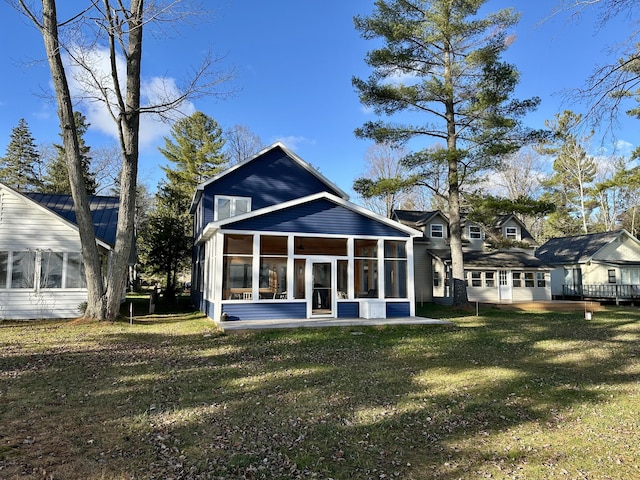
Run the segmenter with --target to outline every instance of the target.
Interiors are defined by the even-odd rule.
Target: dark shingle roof
[[[89,196],[89,203],[95,230],[96,237],[106,243],[113,246],[115,243],[117,224],[119,201],[118,197],[102,196]],[[57,214],[77,226],[75,210],[71,195],[54,194],[32,193],[24,193],[24,195]]]
[[[401,223],[415,228],[425,224],[426,221],[435,215],[442,212],[437,210],[433,211],[426,211],[404,210],[394,210],[393,212],[394,218]]]
[[[602,248],[611,242],[621,234],[622,230],[616,231],[550,239],[537,249],[535,255],[544,262],[552,264],[563,263],[573,263],[584,262],[591,258]]]
[[[526,251],[516,250],[498,250],[494,251],[469,251],[463,253],[463,259],[465,267],[474,268],[548,268],[547,264]],[[442,261],[446,262],[451,260],[450,250],[434,250],[430,252]]]

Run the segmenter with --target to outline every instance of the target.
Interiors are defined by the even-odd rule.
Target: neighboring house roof
[[[92,215],[96,238],[106,243],[111,246],[115,246],[119,201],[118,197],[98,196],[89,196],[89,204]],[[72,197],[69,195],[34,193],[30,192],[21,194],[51,211],[77,227],[76,214]]]
[[[550,239],[537,249],[535,255],[544,262],[552,264],[583,263],[590,260],[600,250],[623,234],[631,235],[624,230],[598,233]]]
[[[465,268],[492,268],[496,269],[531,268],[539,269],[548,268],[547,264],[526,251],[514,250],[505,250],[488,252],[478,251],[469,251],[463,253],[463,259]],[[450,250],[433,250],[428,252],[444,263],[451,262],[451,257]]]
[[[437,212],[433,212],[410,210],[405,210],[399,209],[392,212],[392,217],[399,222],[406,225],[411,226],[415,228],[418,224],[418,222],[423,222],[426,217],[430,217]]]
[[[191,213],[194,213],[195,207],[199,202],[205,189],[211,184],[218,181],[223,178],[244,167],[252,162],[257,161],[262,157],[266,157],[266,154],[272,151],[279,150],[326,186],[328,190],[334,192],[345,200],[349,199],[348,193],[346,193],[325,177],[318,171],[306,162],[280,142],[277,142],[262,150],[251,157],[227,169],[219,174],[214,176],[202,183],[198,185],[191,204]]]

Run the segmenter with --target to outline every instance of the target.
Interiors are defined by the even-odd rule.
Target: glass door
[[[332,280],[332,262],[312,262],[312,283],[311,312],[312,316],[333,316],[333,297],[334,299]]]
[[[510,280],[509,271],[502,270],[498,272],[499,278],[499,301],[512,301],[512,289]]]

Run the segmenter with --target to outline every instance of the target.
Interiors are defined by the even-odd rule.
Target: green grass
[[[261,331],[224,335],[197,313],[135,316],[133,324],[69,322],[0,323],[0,478],[33,479],[49,478],[124,479],[178,478],[187,479],[454,479],[495,478],[540,479],[640,479],[640,310],[612,308],[585,322],[582,313],[547,314],[486,310],[479,315],[433,307],[421,309],[420,314],[453,320],[455,326],[360,327]]]

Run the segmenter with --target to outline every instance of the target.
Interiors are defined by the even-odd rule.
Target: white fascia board
[[[219,229],[217,222],[211,222],[205,226],[202,232],[195,241],[194,244],[199,244],[204,242],[210,239]]]
[[[327,192],[321,192],[279,204],[249,212],[244,214],[231,217],[214,223],[217,227],[222,228],[226,225],[278,211],[284,209],[315,201],[321,199],[325,199],[374,220],[387,225],[395,229],[406,233],[412,237],[422,237],[422,232],[377,214],[373,212]]]

